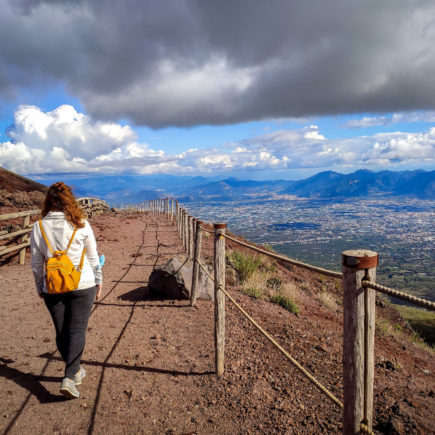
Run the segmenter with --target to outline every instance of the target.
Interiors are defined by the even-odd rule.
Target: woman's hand
[[[101,294],[102,288],[102,284],[99,284],[97,285],[96,300],[99,300]]]

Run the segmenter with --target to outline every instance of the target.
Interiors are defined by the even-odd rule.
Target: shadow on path
[[[105,362],[82,360],[81,363],[85,365],[108,368],[113,368],[130,371],[147,372],[152,373],[165,374],[173,376],[203,376],[215,374],[213,371],[199,372],[190,371],[186,372],[181,371],[144,366],[134,366],[123,364],[118,364]],[[51,359],[53,360],[62,361],[61,358],[56,357]],[[45,358],[46,354],[43,354],[38,357]],[[59,379],[54,377],[52,381],[56,381]],[[35,378],[39,378],[36,375]],[[47,377],[49,380],[51,378]]]
[[[0,377],[4,377],[14,382],[27,390],[37,398],[40,403],[51,403],[65,400],[64,396],[60,395],[54,395],[47,390],[40,382],[59,382],[63,379],[61,377],[53,376],[36,375],[31,373],[27,373],[11,367],[5,364],[0,364]],[[49,359],[53,360],[50,353],[48,355]]]

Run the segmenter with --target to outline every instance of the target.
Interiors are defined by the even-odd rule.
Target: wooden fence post
[[[365,279],[374,282],[376,277],[376,268],[378,264],[378,254],[372,251],[364,250],[350,250],[342,252],[343,276],[343,313],[344,317],[343,350],[343,381],[344,391],[343,430],[344,434],[355,434],[360,433],[360,423],[367,425],[368,429],[372,431],[373,401],[374,362],[375,303],[375,290],[362,287],[361,281]]]
[[[187,250],[188,256],[189,258],[193,258],[193,249],[192,251],[193,243],[193,217],[189,215],[188,216],[188,235]]]
[[[184,210],[183,220],[184,232],[183,238],[184,242],[184,248],[187,253],[188,251],[188,214],[186,210]]]
[[[216,374],[221,375],[224,373],[224,360],[225,338],[225,296],[220,287],[225,288],[225,239],[224,237],[226,225],[225,223],[215,223],[214,226],[215,235],[214,246],[214,275],[215,305],[215,360]]]
[[[26,247],[25,247],[20,250],[19,255],[19,264],[24,266],[25,262],[26,250]],[[30,215],[26,215],[24,218],[23,229],[25,229],[29,228],[30,224]],[[29,238],[28,234],[25,234],[21,239],[21,243],[26,243],[29,239]]]
[[[195,231],[194,253],[193,268],[192,276],[191,295],[191,299],[190,306],[195,306],[196,302],[197,287],[198,283],[199,273],[199,262],[201,258],[202,233],[201,225],[203,221],[195,219],[196,224]]]
[[[183,248],[185,248],[185,210],[183,209],[181,209],[180,214],[180,225],[181,223],[180,230],[181,232],[180,237],[182,241]]]
[[[175,202],[176,210],[176,212],[175,212],[177,228],[178,232],[178,236],[180,237],[180,225],[179,210],[180,212],[179,203],[177,199]]]

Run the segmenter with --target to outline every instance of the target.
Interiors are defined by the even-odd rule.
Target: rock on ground
[[[170,259],[167,263],[160,267],[153,270],[149,278],[149,287],[156,296],[160,296],[164,298],[175,299],[190,299],[191,295],[192,280],[193,262],[185,255],[180,255]],[[197,291],[197,299],[214,300],[214,283],[200,267],[199,269]],[[211,269],[208,273],[212,274]]]

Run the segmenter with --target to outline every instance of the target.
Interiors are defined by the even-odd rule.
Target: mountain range
[[[171,196],[185,202],[202,200],[227,201],[251,198],[266,198],[284,195],[313,198],[387,197],[407,196],[422,199],[435,199],[435,171],[416,170],[395,172],[391,171],[381,171],[359,170],[349,174],[343,174],[331,171],[321,172],[306,179],[297,181],[281,180],[268,180],[264,181],[242,180],[234,178],[216,178],[168,175],[111,175],[55,174],[48,176],[31,175],[30,178],[47,185],[59,180],[63,180],[72,186],[76,196],[94,196],[105,200],[112,204],[125,203],[135,203],[155,198]]]

